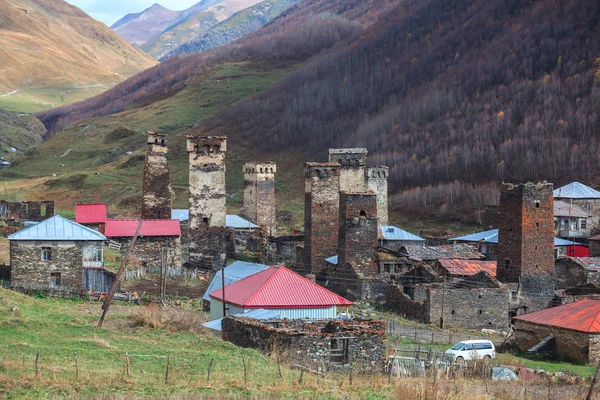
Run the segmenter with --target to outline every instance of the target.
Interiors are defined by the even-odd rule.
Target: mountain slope
[[[181,16],[182,12],[170,10],[156,3],[150,7],[141,12],[132,14],[128,14],[113,24],[111,28],[130,43],[138,47],[153,38],[157,36],[166,28],[171,25]]]
[[[68,103],[96,94],[153,65],[156,61],[134,48],[103,24],[94,20],[82,11],[62,0],[1,0],[0,5],[0,107],[20,109],[27,104],[37,103],[37,109]]]
[[[231,16],[197,37],[179,46],[161,58],[160,60],[163,61],[176,55],[189,54],[224,45],[245,35],[258,29],[280,14],[286,9],[297,2],[299,0],[267,0],[256,4]]]
[[[30,114],[16,113],[3,110],[0,109],[0,152],[4,156],[7,151],[12,147],[20,151],[24,151],[33,146],[42,143],[45,130],[44,125],[36,118]]]
[[[169,52],[175,48],[191,39],[195,38],[220,22],[226,19],[236,12],[243,10],[261,1],[259,0],[221,0],[215,4],[198,12],[198,7],[194,6],[194,13],[188,12],[189,15],[183,19],[178,20],[175,24],[167,28],[159,35],[141,46],[142,50],[158,59],[162,58]]]

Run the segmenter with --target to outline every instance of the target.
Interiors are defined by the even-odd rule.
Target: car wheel
[[[463,357],[461,356],[457,356],[455,360],[457,364],[462,365],[466,362],[465,361]]]
[[[490,355],[485,355],[483,358],[483,363],[486,365],[490,365],[492,361],[492,359]]]

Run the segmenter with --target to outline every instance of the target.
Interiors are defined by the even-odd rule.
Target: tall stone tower
[[[190,260],[208,265],[212,257],[213,268],[221,265],[226,256],[226,202],[225,165],[226,137],[222,136],[187,136],[187,150],[189,158],[189,193],[190,233]]]
[[[147,152],[144,167],[142,202],[142,208],[141,215],[143,219],[171,219],[172,200],[170,186],[170,179],[168,163],[166,157],[168,150],[168,139],[167,135],[153,132],[148,132],[147,141]]]
[[[341,149],[329,149],[329,162],[339,163],[341,166],[340,177],[340,191],[357,192],[366,192],[365,175],[365,171],[368,152],[366,148],[343,148]]]
[[[269,235],[274,236],[276,231],[276,213],[275,190],[275,182],[276,164],[272,162],[258,163],[260,162],[251,162],[245,164],[243,168],[244,176],[244,196],[242,214],[251,221],[261,227],[261,229]]]
[[[337,162],[327,163],[318,163],[310,162],[305,164],[304,170],[305,174],[305,204],[304,225],[305,229],[304,250],[304,269],[306,274],[313,274],[317,278],[324,273],[325,265],[325,258],[336,255],[338,243],[338,222],[339,204],[340,166]]]
[[[554,295],[555,285],[554,234],[554,210],[553,185],[549,183],[539,183],[513,184],[507,183],[502,185],[499,214],[499,225],[497,279],[504,283],[519,283],[520,292],[523,300],[522,305],[527,306],[527,312],[547,308]]]
[[[378,227],[385,225],[389,225],[388,212],[388,181],[389,171],[387,166],[376,166],[375,167],[367,168],[365,172],[365,177],[367,190],[372,191],[377,195],[377,205]]]

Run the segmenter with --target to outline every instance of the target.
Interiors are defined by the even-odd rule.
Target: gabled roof
[[[393,240],[416,241],[425,242],[425,239],[424,239],[406,231],[399,228],[395,226],[386,225],[382,225],[380,229],[380,234],[383,239],[388,240],[395,241]]]
[[[105,236],[94,230],[57,215],[8,236],[8,240],[23,240],[27,241],[38,240],[65,241],[102,241],[107,240]]]
[[[574,204],[570,204],[564,201],[556,200],[554,202],[554,216],[559,217],[566,217],[587,218],[589,214],[581,207]]]
[[[332,256],[325,259],[325,261],[333,265],[337,265],[338,263],[338,255],[334,255],[336,256]]]
[[[225,290],[226,302],[245,308],[328,308],[334,305],[352,305],[352,302],[330,291],[284,267],[269,267],[268,269],[241,280],[231,285],[227,286]],[[222,300],[223,296],[221,288],[209,294],[211,298]]]
[[[555,198],[582,199],[600,199],[600,192],[590,187],[578,182],[573,182],[569,184],[554,190],[553,194]]]
[[[466,260],[452,259],[440,259],[439,261],[441,266],[448,271],[450,275],[469,276],[474,275],[482,271],[486,271],[491,275],[495,277],[496,273],[497,261]]]
[[[259,228],[259,226],[239,216],[235,215],[226,215],[226,227],[237,229],[255,229]]]
[[[101,223],[106,222],[107,218],[107,209],[106,204],[76,204],[75,210],[76,220],[77,223]]]
[[[240,280],[269,268],[268,265],[240,261],[236,261],[225,268],[225,285],[226,287]],[[203,297],[204,300],[210,301],[209,293],[222,288],[222,270],[218,270],[208,287]]]
[[[498,243],[498,229],[494,229],[490,230],[457,237],[449,239],[449,241],[457,241],[474,242],[478,242],[483,241],[489,243]]]
[[[181,236],[181,231],[179,220],[144,220],[140,233],[140,236]],[[107,220],[104,233],[106,237],[133,237],[138,227],[140,220]]]
[[[532,323],[556,327],[572,330],[591,333],[600,333],[600,300],[588,299],[584,299],[576,302],[531,313],[518,316],[513,319]]]

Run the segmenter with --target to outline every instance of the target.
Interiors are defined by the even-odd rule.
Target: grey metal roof
[[[271,310],[261,309],[248,309],[242,313],[234,314],[232,315],[264,320],[280,318],[280,313]],[[202,326],[219,331],[221,331],[221,323],[223,318],[222,318],[204,323]]]
[[[554,216],[559,217],[567,217],[584,218],[588,218],[588,213],[581,207],[575,204],[571,204],[567,202],[559,200],[555,200],[554,203]]]
[[[226,215],[226,226],[230,228],[239,229],[254,229],[259,228],[259,226],[239,216],[235,215]]]
[[[67,241],[105,241],[106,237],[97,231],[93,230],[61,216],[57,215],[8,236],[8,240],[14,240],[31,241],[36,240]]]
[[[573,182],[569,184],[554,190],[553,193],[555,198],[585,199],[600,199],[600,192],[590,187],[578,182]]]
[[[325,261],[331,264],[336,265],[338,264],[338,256],[336,255],[325,259]]]
[[[382,225],[380,229],[381,229],[381,233],[382,237],[386,240],[393,240],[416,241],[425,242],[425,239],[422,238],[410,233],[395,226],[386,225]]]
[[[171,215],[171,219],[177,219],[181,221],[185,221],[189,220],[189,210],[187,209],[172,209]]]
[[[494,229],[486,231],[471,234],[448,239],[450,241],[478,242],[483,241],[489,243],[498,243],[498,229]]]
[[[269,268],[268,265],[240,261],[236,261],[225,268],[225,287],[231,284]],[[215,275],[212,280],[203,296],[203,300],[210,301],[209,293],[222,288],[221,269]]]

